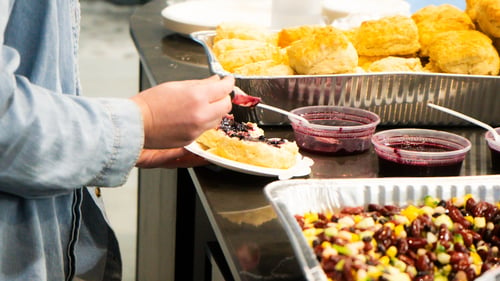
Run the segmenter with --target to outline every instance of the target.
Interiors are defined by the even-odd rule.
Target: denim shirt
[[[143,144],[143,125],[138,107],[130,99],[84,98],[80,95],[77,60],[79,23],[79,4],[77,0],[0,0],[0,280],[119,280],[121,273],[120,255],[114,234],[108,225],[101,200],[93,190],[92,186],[120,186],[125,182],[138,157]]]

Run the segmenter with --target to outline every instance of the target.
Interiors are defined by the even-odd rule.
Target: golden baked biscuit
[[[362,55],[358,56],[358,66],[364,69],[365,70],[374,62],[387,57],[388,56],[360,56]]]
[[[294,69],[297,74],[311,75],[318,74],[332,74],[353,72],[358,64],[358,56],[356,50],[353,45],[346,37],[343,32],[331,26],[326,26],[321,29],[317,29],[312,35],[303,38],[292,43],[287,49],[288,58],[290,66]]]
[[[278,33],[278,38],[277,43],[279,47],[284,48],[288,47],[294,42],[301,39],[312,35],[318,30],[322,30],[324,27],[320,25],[299,25],[301,26],[286,27],[281,29]]]
[[[247,76],[284,76],[293,75],[294,73],[293,69],[289,65],[277,63],[276,61],[270,60],[260,61],[253,63],[247,64],[240,67],[234,69],[234,73],[237,74]]]
[[[478,1],[479,0],[465,0],[466,5],[465,10],[465,11],[469,16],[473,22],[476,22],[477,15],[476,8],[475,6]]]
[[[420,50],[420,45],[418,37],[418,30],[416,24],[410,17],[398,15],[396,16],[390,16],[375,20],[370,20],[362,22],[356,33],[354,42],[358,54],[364,56],[400,56],[416,54]]]
[[[408,58],[389,56],[376,61],[370,64],[366,70],[369,72],[424,72],[423,67],[419,58]]]
[[[429,60],[440,72],[460,74],[487,75],[498,75],[499,71],[500,63],[498,52],[494,47],[491,40],[487,35],[475,30],[461,30],[459,31],[450,31],[437,34],[434,39],[429,48]]]
[[[350,28],[352,29],[342,30],[344,34],[345,34],[349,41],[355,45],[356,35],[358,31],[358,28]]]
[[[244,65],[260,61],[272,60],[281,63],[284,61],[283,55],[281,49],[275,45],[269,44],[270,43],[254,40],[230,39],[222,39],[211,46],[214,54],[221,65],[225,70],[232,73],[235,69]]]
[[[214,43],[223,39],[233,39],[252,40],[263,41],[271,44],[276,45],[278,36],[277,33],[270,30],[265,27],[257,25],[245,23],[237,22],[224,22],[216,26],[216,33],[213,39]]]
[[[475,12],[477,25],[479,30],[491,37],[500,38],[500,1],[496,0],[476,0],[475,7]]]
[[[250,122],[242,123],[235,121],[233,115],[228,115],[222,119],[219,127],[204,132],[196,141],[209,152],[227,159],[258,166],[270,168],[285,169],[292,167],[296,163],[299,149],[295,142],[292,142],[285,139],[267,139],[264,135],[264,131],[254,123]]]
[[[428,56],[428,49],[435,35],[443,32],[455,30],[473,30],[475,27],[471,19],[467,13],[452,5],[448,4],[443,4],[441,5],[429,5],[415,12],[412,16],[412,18],[415,22],[417,26],[419,35],[419,40],[421,47],[419,55],[423,57]]]
[[[288,169],[296,164],[298,152],[298,147],[295,142],[290,142],[285,140],[278,146],[271,145],[261,141],[252,141],[242,140],[232,137],[234,138],[223,138],[218,146],[211,152],[222,157],[240,162],[267,168],[284,169]]]

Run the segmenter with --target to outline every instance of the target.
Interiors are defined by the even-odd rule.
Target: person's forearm
[[[29,197],[48,196],[63,192],[68,192],[68,188],[78,188],[84,185],[116,186],[124,183],[130,169],[134,166],[141,149],[144,137],[140,112],[136,104],[127,99],[91,99],[64,95],[52,92],[32,84],[26,79],[8,72],[9,67],[3,64],[0,69],[0,191]]]

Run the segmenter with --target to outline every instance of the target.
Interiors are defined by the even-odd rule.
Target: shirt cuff
[[[111,135],[112,139],[111,146],[111,152],[105,164],[99,173],[89,185],[94,186],[119,186],[125,183],[132,168],[134,168],[142,150],[144,143],[144,130],[142,116],[139,108],[132,100],[128,99],[99,98],[98,100],[108,111],[112,129]]]

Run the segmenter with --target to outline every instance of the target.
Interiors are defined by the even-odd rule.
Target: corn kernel
[[[409,205],[409,206],[401,211],[401,214],[407,217],[410,222],[413,222],[420,214],[420,209],[413,205]]]
[[[468,221],[473,224],[474,222],[474,217],[469,215],[468,216],[464,216],[464,218]]]
[[[321,243],[321,247],[324,248],[331,248],[332,246],[330,242],[328,241],[324,241]]]
[[[380,263],[384,265],[389,265],[390,261],[390,258],[387,256],[382,256],[379,260]]]
[[[408,235],[407,234],[405,230],[404,225],[397,225],[394,230],[395,236],[398,238],[404,238]]]
[[[386,255],[389,257],[395,257],[397,255],[397,251],[398,252],[396,247],[392,245],[392,246],[389,247],[386,251]]]
[[[481,266],[483,262],[480,256],[477,252],[470,252],[470,257],[471,255],[473,264]]]
[[[384,226],[390,228],[392,230],[394,230],[395,226],[396,225],[392,222],[388,222],[384,224]]]

